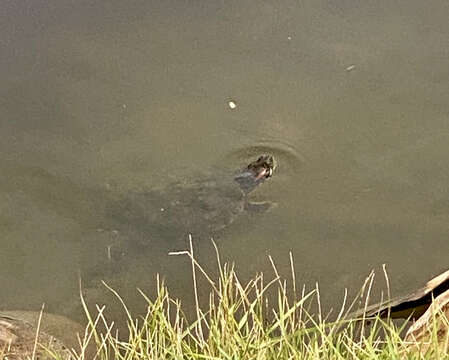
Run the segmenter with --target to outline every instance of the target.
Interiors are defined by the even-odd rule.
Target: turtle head
[[[247,165],[247,167],[238,172],[233,179],[240,185],[240,187],[244,193],[248,193],[255,189],[256,187],[267,179],[271,177],[276,166],[273,156],[269,155],[261,155],[258,159],[254,161]]]

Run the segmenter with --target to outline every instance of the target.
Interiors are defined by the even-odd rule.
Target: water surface
[[[109,197],[159,186],[219,167],[233,171],[267,151],[277,158],[279,165],[274,177],[254,194],[255,198],[276,202],[277,206],[267,213],[241,218],[215,236],[223,258],[233,260],[244,279],[260,271],[273,274],[267,255],[271,253],[282,274],[289,275],[289,251],[295,260],[297,282],[311,288],[319,281],[324,306],[336,306],[346,286],[354,294],[369,271],[387,263],[394,294],[399,295],[421,285],[425,280],[447,268],[449,201],[447,156],[449,148],[449,72],[449,7],[446,1],[379,1],[371,3],[354,1],[175,1],[49,2],[39,1],[4,2],[0,7],[0,73],[0,199],[0,303],[4,308],[39,309],[43,301],[51,312],[81,318],[79,304],[72,299],[77,296],[79,275],[87,288],[86,295],[90,302],[113,301],[99,283],[102,278],[119,290],[134,310],[142,309],[137,287],[154,294],[155,274],[162,273],[176,296],[183,297],[186,305],[192,302],[188,259],[167,256],[168,250],[187,247],[185,239],[168,240],[163,233],[145,234],[121,233],[106,211]],[[210,240],[193,235],[200,259],[208,269],[214,267],[215,254]],[[136,239],[149,242],[142,252]],[[229,109],[228,101],[236,102],[236,109]]]

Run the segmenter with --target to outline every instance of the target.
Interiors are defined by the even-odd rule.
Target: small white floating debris
[[[127,108],[127,105],[126,104],[122,104],[122,108],[125,109]]]
[[[162,212],[165,211],[165,208],[160,208],[161,213]]]
[[[107,257],[109,261],[112,260],[111,251],[111,249],[112,245],[108,245],[107,248]]]
[[[114,235],[118,235],[119,233],[119,231],[117,230],[112,230],[112,234]]]
[[[237,105],[234,101],[229,101],[228,104],[229,108],[233,110],[234,109],[238,106]]]
[[[292,38],[293,37],[289,36],[288,35],[287,40],[291,40]]]
[[[354,69],[355,69],[356,66],[353,64],[351,65],[347,67],[346,66],[346,71],[350,71]]]

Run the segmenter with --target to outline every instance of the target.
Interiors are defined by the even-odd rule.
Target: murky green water
[[[215,168],[235,170],[262,153],[272,153],[280,163],[274,177],[254,193],[255,199],[275,201],[277,206],[267,213],[242,217],[214,236],[224,258],[233,260],[244,279],[260,271],[273,274],[267,255],[272,254],[282,274],[289,276],[289,251],[295,260],[298,283],[313,288],[318,281],[325,306],[336,306],[346,286],[354,293],[373,267],[381,275],[381,265],[386,262],[394,294],[403,294],[448,267],[449,242],[449,166],[447,161],[449,148],[449,7],[446,1],[378,1],[370,3],[355,1],[213,1],[113,1],[5,2],[0,5],[0,112],[0,303],[3,308],[39,309],[43,301],[48,311],[79,318],[78,281],[80,274],[90,302],[109,302],[114,297],[99,286],[102,278],[116,288],[136,311],[143,302],[135,289],[139,287],[152,294],[156,272],[164,275],[169,286],[187,305],[192,302],[189,264],[186,258],[169,256],[167,251],[186,248],[186,239],[169,239],[163,231],[145,232],[119,229],[107,210],[112,198],[165,185],[168,181],[187,179]],[[200,261],[212,270],[216,253],[206,235],[193,234]],[[233,111],[227,104],[230,100],[238,105]]]

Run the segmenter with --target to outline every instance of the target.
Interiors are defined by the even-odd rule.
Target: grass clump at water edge
[[[346,296],[336,320],[330,321],[323,317],[320,310],[315,316],[311,314],[310,307],[313,302],[320,308],[318,288],[306,294],[304,290],[297,297],[295,285],[293,262],[290,254],[293,279],[292,295],[287,293],[286,281],[280,278],[271,258],[275,277],[266,283],[261,273],[245,284],[240,283],[232,265],[221,264],[217,253],[219,276],[216,282],[209,277],[195,260],[191,243],[190,250],[171,254],[189,256],[191,261],[196,308],[196,319],[189,322],[183,312],[179,301],[170,297],[168,290],[162,282],[158,281],[156,298],[152,300],[142,293],[148,304],[146,315],[138,319],[133,318],[123,301],[113,289],[109,288],[121,301],[128,320],[129,337],[125,340],[119,338],[114,325],[106,320],[103,307],[97,306],[95,317],[90,313],[83,298],[82,302],[88,318],[84,339],[80,339],[81,350],[74,352],[73,359],[125,360],[138,359],[190,359],[194,360],[215,359],[253,359],[258,360],[287,359],[447,359],[447,355],[439,353],[437,341],[426,354],[409,351],[410,345],[401,340],[402,328],[378,318],[370,319],[361,318],[345,319],[354,303],[345,310]],[[208,308],[202,309],[199,304],[196,284],[198,275],[205,276],[211,287]],[[268,292],[277,292],[274,306],[269,305]],[[373,276],[369,276],[365,284],[370,289]],[[87,350],[92,342],[91,351]]]

